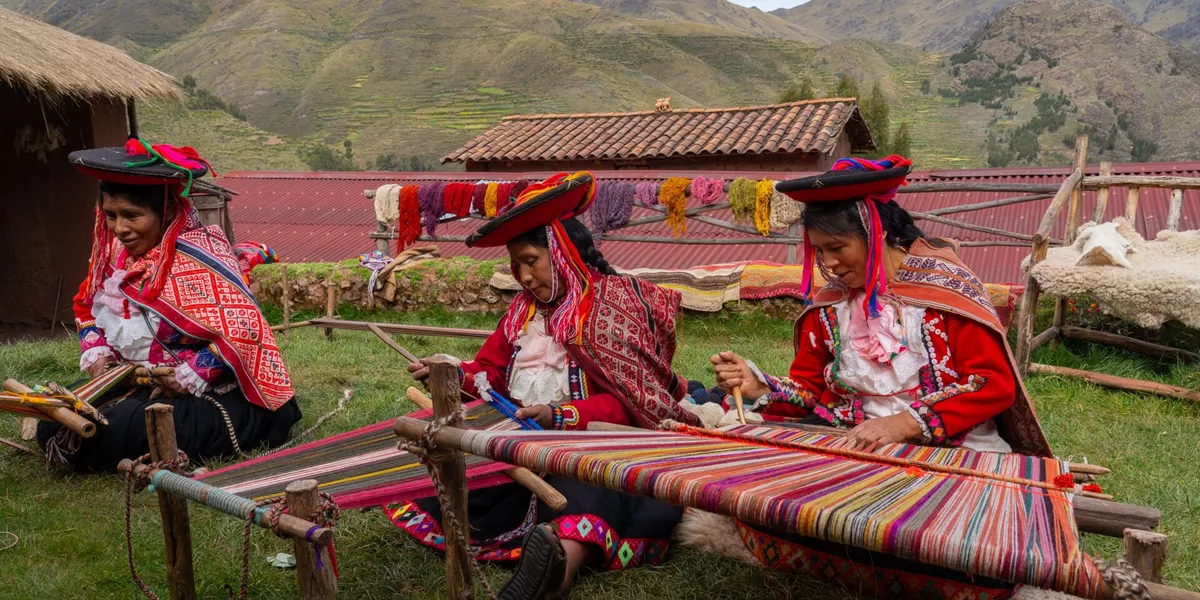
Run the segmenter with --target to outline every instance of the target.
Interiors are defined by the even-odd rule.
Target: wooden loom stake
[[[568,502],[559,491],[532,472],[522,467],[514,467],[503,471],[509,477],[533,493],[541,501],[554,510],[559,511],[564,511]],[[409,399],[421,409],[433,409],[433,404],[431,400],[414,387],[409,387],[406,392]]]
[[[326,283],[327,290],[326,319],[334,319],[335,301],[335,291],[331,277]],[[330,327],[326,327],[324,330],[325,339],[328,341],[332,340],[334,330]]]
[[[185,499],[159,491],[158,497],[166,550],[167,576],[171,600],[194,600],[196,596],[195,587],[192,548],[187,503]],[[148,437],[151,457],[153,461],[175,460],[178,453],[172,406],[157,403],[145,408],[145,424]]]
[[[296,575],[302,600],[332,600],[337,595],[337,581],[333,568],[328,546],[319,546],[303,539],[293,538],[296,561]],[[317,481],[309,479],[293,482],[286,487],[285,492],[289,515],[312,521],[320,501]]]
[[[1147,581],[1157,583],[1163,583],[1162,570],[1165,562],[1167,550],[1167,536],[1159,533],[1132,529],[1125,529],[1123,538],[1124,544],[1124,557],[1142,576]]]
[[[448,504],[443,507],[443,514],[451,511],[457,516],[459,528],[451,527],[443,518],[443,529],[446,539],[447,592],[449,600],[471,600],[474,596],[474,589],[469,562],[472,558],[468,552],[469,536],[467,505],[466,456],[459,450],[440,448],[430,454],[445,490],[445,497],[439,499]],[[461,407],[461,392],[457,365],[447,357],[432,357],[427,362],[430,369],[428,382],[433,401],[434,417],[438,419],[451,415]],[[462,418],[449,420],[448,427],[462,428]]]
[[[290,306],[290,294],[287,265],[283,264],[280,269],[281,271],[281,284],[282,288],[281,295],[281,300],[283,311],[283,330],[288,338],[290,338],[290,319],[291,315]]]

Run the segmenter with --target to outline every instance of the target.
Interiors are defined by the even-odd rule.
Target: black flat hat
[[[183,168],[175,168],[164,164],[162,160],[156,160],[150,164],[144,164],[156,157],[146,154],[129,154],[125,147],[107,147],[75,151],[69,154],[68,159],[70,163],[82,172],[102,181],[134,185],[161,185],[174,183],[187,184],[189,170],[193,179],[201,177],[208,173],[208,168],[202,164],[193,164]]]
[[[835,202],[858,199],[876,194],[886,193],[903,185],[907,176],[911,171],[911,163],[875,171],[865,170],[834,170],[815,176],[777,182],[775,189],[799,202],[808,203]]]
[[[501,246],[524,233],[538,227],[550,225],[553,221],[566,219],[584,213],[595,197],[595,179],[591,173],[581,172],[568,177],[564,174],[557,175],[541,183],[529,186],[510,208],[486,223],[468,237],[464,243],[469,247],[492,247]]]

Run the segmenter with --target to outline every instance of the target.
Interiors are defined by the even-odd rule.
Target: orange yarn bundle
[[[675,231],[675,238],[686,232],[686,191],[691,181],[686,178],[673,177],[666,180],[662,185],[659,192],[659,203],[667,208],[667,224]]]
[[[756,197],[754,217],[755,226],[759,233],[765,237],[769,235],[770,231],[770,201],[774,188],[774,182],[768,179],[764,179],[756,183]]]

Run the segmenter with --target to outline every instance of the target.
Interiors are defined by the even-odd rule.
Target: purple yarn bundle
[[[710,205],[716,203],[724,193],[724,181],[720,179],[711,179],[703,177],[697,177],[691,181],[691,190],[692,196],[698,199],[702,205]]]
[[[483,216],[485,213],[485,199],[487,184],[482,182],[475,185],[472,195],[471,208],[471,212]]]
[[[658,205],[658,190],[659,184],[655,182],[645,182],[636,184],[636,198],[638,202],[647,207]]]
[[[620,229],[631,219],[634,198],[636,191],[633,183],[618,181],[600,181],[597,185],[596,197],[589,211],[592,231],[601,234]]]
[[[420,187],[418,191],[418,204],[426,233],[431,236],[435,235],[439,219],[444,212],[444,205],[443,198],[446,182],[434,182]]]

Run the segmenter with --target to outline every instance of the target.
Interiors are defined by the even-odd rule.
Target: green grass
[[[1034,377],[1028,382],[1047,433],[1061,457],[1086,458],[1115,470],[1100,483],[1123,502],[1154,506],[1163,510],[1162,530],[1171,537],[1166,574],[1169,584],[1200,590],[1200,470],[1195,466],[1200,407],[1176,400],[1108,391],[1057,377]],[[12,531],[21,541],[0,555],[0,598],[139,598],[128,576],[123,547],[123,494],[120,480],[112,476],[84,476],[48,469],[41,460],[0,448],[0,531]],[[355,391],[346,411],[327,421],[315,435],[323,437],[411,411],[414,407],[401,395],[410,382],[397,355],[366,332],[337,332],[332,343],[325,342],[317,329],[303,329],[280,341],[306,415],[295,431],[302,431],[334,406],[347,385]],[[844,591],[679,548],[664,566],[583,577],[573,592],[573,598],[647,599],[652,598],[844,598]],[[342,598],[444,598],[443,570],[439,559],[390,526],[378,510],[346,512],[337,528]],[[675,366],[687,377],[712,381],[706,358],[719,349],[731,348],[753,356],[766,370],[783,371],[791,359],[791,323],[758,315],[725,313],[683,317]],[[191,515],[199,597],[224,598],[223,584],[236,584],[240,572],[241,522],[193,505]],[[1073,346],[1039,350],[1034,360],[1200,387],[1200,374],[1187,367],[1167,367],[1115,351]],[[74,379],[78,350],[72,339],[0,345],[3,374],[27,382]],[[141,575],[155,591],[165,592],[164,560],[159,517],[152,494],[134,497],[134,546]],[[251,594],[254,599],[296,598],[294,573],[268,567],[265,557],[289,550],[289,544],[257,529],[252,536]],[[485,329],[494,327],[496,316],[428,312],[371,315],[371,319]],[[440,352],[469,357],[479,346],[478,341],[400,336],[399,341],[419,355]],[[1088,534],[1084,540],[1087,551],[1110,559],[1119,553],[1120,541]],[[18,418],[0,416],[0,436],[16,437]],[[488,567],[493,584],[501,584],[507,572]],[[267,307],[268,318],[279,321],[278,308]],[[343,318],[364,318],[362,313],[343,311]]]

